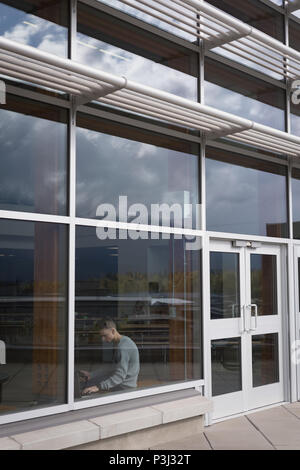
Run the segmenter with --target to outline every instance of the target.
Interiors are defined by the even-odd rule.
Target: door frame
[[[295,328],[295,333],[294,338],[291,338],[291,362],[295,369],[296,381],[296,399],[300,401],[300,293],[299,291],[300,283],[298,267],[298,259],[300,259],[300,243],[293,243],[293,258],[294,280],[294,294]]]
[[[253,236],[238,236],[234,234],[217,234],[214,232],[206,232],[203,237],[203,332],[204,344],[203,343],[204,360],[205,396],[213,400],[212,393],[211,355],[210,334],[209,332],[210,326],[210,254],[211,242],[219,241],[230,242],[238,241],[239,242],[259,242],[262,246],[276,246],[280,248],[281,282],[280,288],[281,292],[281,317],[282,355],[281,360],[283,371],[282,375],[283,385],[283,402],[290,401],[291,391],[291,381],[294,373],[293,368],[291,371],[290,352],[291,330],[294,332],[294,326],[293,315],[288,314],[291,306],[290,298],[291,286],[294,282],[293,277],[291,282],[291,255],[290,244],[287,240]],[[231,416],[238,416],[246,414],[248,411],[243,411],[237,412],[233,409],[232,415],[221,418],[213,418],[213,414],[209,413],[206,418],[206,424],[209,425],[213,423],[227,418]],[[299,369],[299,395],[300,397],[300,367]],[[262,408],[271,406],[270,405],[262,406]],[[230,409],[230,403],[228,405]]]

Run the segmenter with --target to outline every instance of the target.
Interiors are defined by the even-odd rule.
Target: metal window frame
[[[45,407],[32,410],[20,411],[0,416],[0,425],[30,419],[97,406],[165,393],[193,388],[201,391],[205,384],[205,379],[192,380],[176,383],[163,385],[119,394],[115,394],[98,398],[94,398],[83,400],[75,400],[74,395],[74,372],[75,362],[74,360],[75,348],[75,245],[76,227],[82,226],[87,227],[95,227],[99,226],[108,227],[112,227],[118,229],[137,230],[149,233],[153,232],[160,233],[197,236],[202,240],[203,230],[185,229],[117,222],[100,221],[93,219],[89,219],[79,218],[75,216],[75,192],[76,188],[74,184],[70,189],[71,202],[70,205],[70,216],[55,216],[44,214],[0,210],[0,219],[5,219],[35,222],[60,223],[69,227],[69,242],[68,315],[67,349],[68,353],[67,372],[67,404],[51,405]],[[74,181],[76,169],[75,166],[75,121],[70,121],[71,147],[71,159],[70,180]]]
[[[84,401],[75,404],[73,393],[74,349],[74,333],[75,271],[74,267],[75,259],[75,229],[77,225],[95,226],[99,221],[88,219],[75,218],[75,184],[76,178],[75,155],[75,136],[76,124],[74,120],[76,111],[74,102],[70,102],[9,85],[8,92],[68,108],[70,113],[69,136],[70,175],[69,182],[69,195],[70,209],[69,216],[55,216],[44,214],[29,213],[14,211],[0,211],[0,218],[68,224],[69,229],[69,307],[68,312],[69,322],[68,345],[68,403],[61,405],[4,415],[0,417],[0,424],[9,423],[22,420],[54,414],[110,402],[126,400],[133,398],[182,389],[209,386],[207,364],[209,352],[204,342],[203,360],[204,374],[204,379],[196,382],[188,382],[153,388],[144,390],[139,393],[132,392],[121,396],[114,395],[109,401],[95,400]],[[204,136],[200,138],[165,128],[161,128],[156,124],[145,123],[138,120],[137,116],[126,118],[101,110],[97,110],[87,106],[82,106],[78,110],[92,114],[101,115],[108,118],[129,123],[138,127],[147,128],[165,134],[202,144],[201,149],[201,168],[200,173],[202,180],[202,196],[205,192],[205,148],[206,140]],[[206,232],[205,224],[200,231],[191,230],[190,234],[202,237],[203,245],[202,285],[203,291],[209,278],[208,266],[205,260],[210,238],[235,239],[246,240],[250,238],[259,241],[284,245],[289,247],[290,257],[293,245],[300,245],[300,240],[293,240],[290,232],[290,239],[283,239],[258,236],[216,232]],[[76,5],[76,0],[69,0],[72,4],[71,15],[72,19],[71,28],[70,58],[74,59],[76,40],[76,13],[74,9]],[[286,161],[257,154],[248,149],[243,150],[232,147],[232,151],[239,153],[244,152],[257,158],[270,160],[285,166],[292,164]],[[227,149],[231,146],[225,142],[213,141],[207,143],[211,146]],[[289,262],[288,279],[293,280],[293,271]],[[172,233],[169,228],[158,227],[158,231]],[[143,230],[154,231],[153,226],[142,227],[138,227]],[[159,30],[159,35],[166,38],[169,34]],[[205,315],[203,315],[204,328],[202,336],[205,340]],[[203,70],[204,55],[201,55],[200,66]],[[208,303],[205,298],[202,306],[203,312]],[[289,298],[291,302],[293,292],[290,286]],[[84,3],[92,3],[94,0],[80,0]],[[201,202],[205,212],[205,196]],[[291,323],[291,338],[295,329]],[[149,26],[149,30],[157,32],[156,28]],[[177,39],[183,45],[184,40]],[[269,82],[269,76],[263,79]],[[179,229],[174,229],[177,233],[181,233]],[[192,45],[193,51],[197,47]],[[249,69],[249,75],[253,71]],[[129,223],[128,228],[132,228]],[[289,286],[294,283],[289,282]]]

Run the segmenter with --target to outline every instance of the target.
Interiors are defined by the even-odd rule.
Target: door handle
[[[246,310],[248,307],[248,305],[242,305],[241,308],[241,325],[242,323],[241,331],[242,335],[244,333],[249,333],[250,331],[250,329],[246,327]]]
[[[258,324],[258,309],[257,304],[250,304],[249,303],[248,308],[250,308],[250,330],[248,331],[256,331]],[[255,321],[255,327],[253,328],[251,328],[252,320],[252,307],[254,308],[255,312],[255,317],[254,315]]]

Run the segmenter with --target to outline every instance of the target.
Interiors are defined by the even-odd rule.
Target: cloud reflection
[[[118,210],[119,195],[128,196],[128,205],[139,203],[147,205],[167,203],[171,205],[175,203],[185,204],[185,191],[189,192],[189,203],[197,204],[197,156],[178,152],[173,150],[92,131],[78,127],[77,132],[77,216],[95,218],[98,205],[105,203],[111,203]]]
[[[300,116],[292,114],[291,115],[291,130],[292,134],[293,134],[300,137]]]
[[[280,109],[257,100],[232,91],[210,82],[205,81],[205,104],[236,115],[280,130],[284,130],[285,123],[284,122],[284,111]]]
[[[67,56],[67,29],[61,26],[34,15],[28,14],[22,11],[6,5],[0,4],[0,34],[6,38],[27,45],[29,45],[50,53],[65,57]]]
[[[178,96],[182,96],[188,99],[196,101],[197,97],[197,82],[196,78],[172,68],[148,59],[123,49],[114,46],[99,40],[78,33],[77,48],[77,60],[82,63],[120,76],[123,75],[132,80],[154,88],[170,92]]]
[[[286,223],[287,219],[286,206],[286,184],[284,176],[218,161],[207,159],[206,164],[207,208],[207,226],[208,230],[258,235],[267,235],[267,226],[269,225]]]
[[[185,39],[190,42],[194,42],[196,38],[194,35],[179,29],[175,26],[173,26],[158,19],[137,9],[125,4],[121,1],[117,0],[96,0],[100,3],[103,3],[122,11],[143,21],[151,24],[159,28],[169,32],[175,35]],[[152,8],[155,12],[155,7],[157,7],[157,3],[149,0],[149,6],[148,10]],[[176,4],[176,8],[180,10],[185,10],[183,8]],[[176,25],[176,20],[173,20],[167,17],[168,21],[173,21]],[[160,5],[159,7],[165,10],[165,8]],[[179,17],[178,24],[181,22]]]
[[[67,130],[64,124],[0,109],[0,147],[1,161],[0,184],[0,209],[50,213],[65,215],[66,211],[66,178]]]

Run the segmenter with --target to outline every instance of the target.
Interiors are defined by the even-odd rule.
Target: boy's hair
[[[112,319],[108,318],[107,319],[103,319],[98,323],[99,329],[99,330],[106,329],[110,329],[112,328],[117,329],[116,326],[116,324]]]

